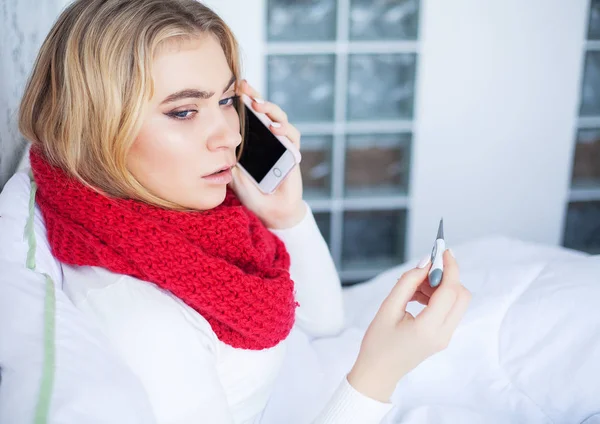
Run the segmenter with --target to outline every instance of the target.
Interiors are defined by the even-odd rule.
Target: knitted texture
[[[38,187],[36,198],[44,219],[53,255],[63,263],[80,266],[99,266],[119,274],[129,275],[152,283],[170,292],[202,315],[209,323],[219,339],[235,348],[258,350],[273,347],[287,337],[294,323],[295,313],[294,284],[289,275],[290,259],[283,242],[265,228],[261,221],[240,202],[233,192],[228,189],[225,201],[216,208],[206,211],[174,211],[150,205],[136,200],[110,198],[91,189],[47,162],[39,149],[33,146],[30,156],[33,175]]]

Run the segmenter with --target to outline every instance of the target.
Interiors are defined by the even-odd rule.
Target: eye
[[[231,106],[233,105],[235,101],[239,96],[236,95],[219,101],[219,104],[222,106]]]
[[[181,110],[183,111],[179,111],[171,112],[167,115],[175,119],[182,120],[184,120],[191,119],[193,115],[198,111],[195,110]]]

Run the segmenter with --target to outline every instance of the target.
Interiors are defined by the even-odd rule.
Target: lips
[[[203,180],[211,184],[221,185],[225,184],[229,184],[232,180],[232,174],[231,170],[232,166],[227,165],[220,168],[214,171],[214,172],[203,177],[202,176]]]
[[[217,175],[225,171],[227,171],[231,169],[231,167],[224,167],[208,175],[210,176]]]
[[[223,172],[231,170],[231,168],[235,165],[226,165],[222,167],[209,174],[205,175],[205,177],[208,177],[217,175]]]

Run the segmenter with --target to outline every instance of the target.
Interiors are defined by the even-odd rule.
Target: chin
[[[226,195],[226,185],[215,187],[205,188],[198,190],[198,194],[194,200],[193,199],[190,206],[194,209],[201,210],[209,210],[214,208],[222,204],[225,199]]]

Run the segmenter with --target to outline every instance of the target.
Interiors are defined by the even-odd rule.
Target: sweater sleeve
[[[284,242],[291,258],[291,267],[290,272],[296,288],[296,298],[300,305],[297,310],[296,320],[299,327],[311,336],[331,336],[340,332],[344,325],[341,283],[326,243],[320,233],[310,207],[306,204],[307,212],[303,220],[292,228],[281,230],[270,230]],[[378,424],[393,407],[392,403],[384,403],[368,397],[355,390],[344,377],[328,403],[316,418],[313,424]]]
[[[291,263],[290,274],[295,283],[296,299],[299,304],[296,315],[296,322],[299,327],[308,334],[314,337],[335,335],[342,330],[344,323],[344,318],[341,283],[327,245],[318,228],[310,207],[306,204],[307,212],[303,220],[292,228],[281,230],[270,230],[283,241],[290,255]]]
[[[384,403],[368,397],[355,390],[344,377],[340,384],[327,404],[314,421],[313,424],[379,424],[387,414],[393,407],[393,403]]]

